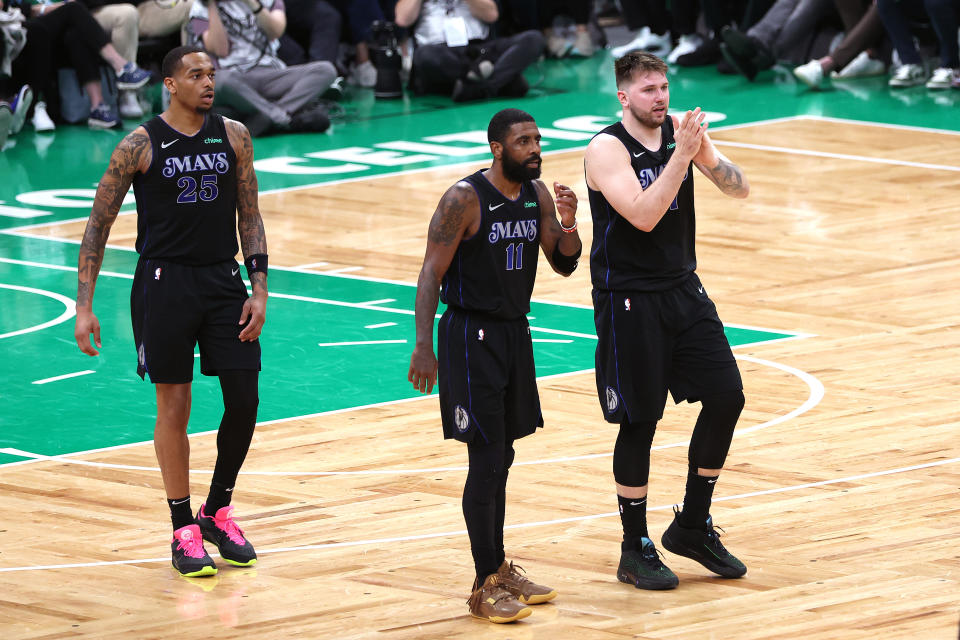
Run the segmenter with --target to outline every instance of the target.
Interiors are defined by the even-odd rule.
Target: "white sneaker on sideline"
[[[42,101],[38,101],[34,106],[34,113],[32,119],[32,124],[37,132],[50,132],[56,129],[55,123],[51,119],[46,110],[46,104]]]
[[[838,72],[836,71],[831,72],[830,77],[836,79],[849,79],[873,76],[883,75],[887,69],[881,60],[871,58],[865,50],[854,58],[851,62]]]
[[[914,64],[904,64],[895,70],[888,83],[892,87],[910,87],[919,85],[924,83],[926,79],[926,75],[922,65]]]
[[[144,113],[138,99],[136,91],[128,91],[124,90],[119,92],[119,112],[122,119],[138,119],[143,117]]]
[[[930,78],[926,83],[927,89],[939,90],[951,88],[953,78],[955,71],[953,68],[941,67],[934,70]]]
[[[803,83],[812,89],[817,89],[821,87],[824,79],[823,69],[821,63],[817,60],[812,60],[805,64],[798,66],[793,69],[794,76]]]
[[[376,68],[371,61],[368,60],[355,66],[354,66],[349,77],[350,83],[362,87],[371,88],[375,86],[377,81],[377,72]]]
[[[681,35],[677,45],[667,56],[665,61],[669,64],[676,64],[679,57],[691,53],[704,44],[703,38],[699,34],[693,33],[694,34]]]
[[[615,58],[619,58],[632,51],[638,50],[642,50],[649,37],[652,35],[649,26],[645,26],[640,29],[635,38],[626,44],[617,47],[611,48],[611,53]]]

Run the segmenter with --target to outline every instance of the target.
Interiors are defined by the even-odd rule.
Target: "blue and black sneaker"
[[[641,537],[639,547],[629,541],[625,541],[622,546],[622,552],[617,574],[618,580],[625,583],[632,584],[638,589],[657,590],[662,590],[675,588],[679,581],[677,576],[660,561],[659,553],[651,539],[647,537]]]
[[[739,578],[746,574],[747,569],[741,561],[727,551],[720,541],[720,535],[714,528],[712,517],[708,516],[704,528],[687,528],[680,525],[678,520],[679,510],[674,505],[674,520],[664,533],[661,539],[664,548],[671,552],[694,560],[713,572],[725,578]]]
[[[128,90],[139,89],[148,83],[151,77],[150,73],[140,68],[133,62],[127,62],[121,71],[117,75],[117,88],[123,90]]]

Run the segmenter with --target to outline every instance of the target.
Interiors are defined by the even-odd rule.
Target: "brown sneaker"
[[[551,600],[559,594],[556,590],[533,583],[520,572],[523,568],[505,560],[498,571],[501,584],[523,604],[540,604]]]
[[[497,574],[490,574],[481,586],[474,584],[475,590],[467,601],[471,614],[476,617],[486,619],[495,623],[506,623],[521,619],[530,615],[531,609],[518,601],[516,597],[501,584],[501,576]]]

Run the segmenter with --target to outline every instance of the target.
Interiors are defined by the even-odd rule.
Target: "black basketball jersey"
[[[677,196],[657,225],[649,233],[639,230],[617,212],[599,191],[588,189],[594,229],[591,253],[591,276],[594,289],[606,290],[648,291],[669,289],[681,283],[696,269],[694,191],[691,163],[688,167]],[[667,117],[661,127],[661,147],[656,150],[647,149],[628,133],[621,122],[605,128],[598,135],[605,133],[620,139],[631,155],[631,164],[644,190],[653,183],[664,169],[675,149],[673,118]]]
[[[202,128],[194,135],[188,136],[172,128],[158,115],[143,125],[150,137],[152,148],[152,161],[146,173],[136,175],[133,181],[138,217],[138,230],[136,249],[143,258],[164,259],[188,265],[206,265],[232,259],[237,253],[236,206],[237,186],[235,153],[229,142],[223,118],[214,114],[206,114]]]
[[[462,240],[442,281],[441,299],[449,306],[505,319],[515,319],[528,314],[538,262],[540,234],[540,205],[535,185],[529,181],[522,183],[519,195],[515,200],[507,199],[485,176],[481,170],[463,179],[474,187],[478,197],[481,214],[481,223],[475,235]]]

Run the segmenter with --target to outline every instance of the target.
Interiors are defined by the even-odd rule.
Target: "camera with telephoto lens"
[[[393,22],[376,21],[371,24],[372,41],[371,51],[373,63],[377,72],[377,79],[374,91],[375,97],[389,99],[401,98],[403,94],[402,87],[401,73],[402,62],[399,49],[397,27]]]

